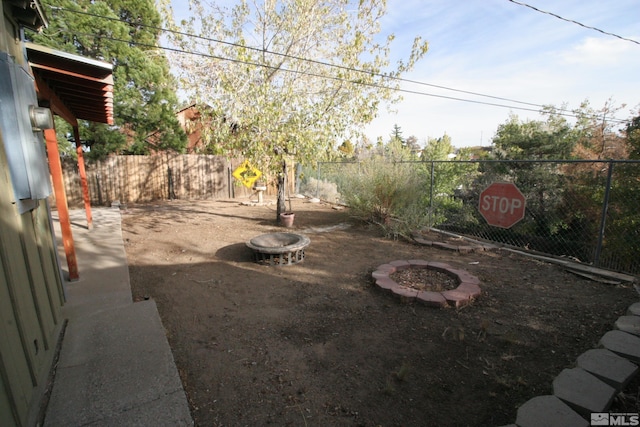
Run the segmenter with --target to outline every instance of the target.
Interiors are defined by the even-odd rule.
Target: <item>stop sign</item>
[[[509,228],[524,218],[526,201],[523,195],[515,185],[511,183],[493,183],[481,192],[478,209],[488,224],[503,228]]]

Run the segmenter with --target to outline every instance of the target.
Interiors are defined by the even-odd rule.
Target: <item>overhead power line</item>
[[[541,108],[529,108],[469,99],[436,94],[406,89],[389,87],[378,83],[373,83],[365,82],[359,79],[353,80],[329,75],[278,67],[266,64],[224,57],[200,52],[188,51],[181,49],[167,47],[163,47],[104,36],[94,34],[82,33],[74,33],[74,34],[93,37],[155,49],[160,49],[176,53],[192,55],[213,59],[281,71],[296,74],[343,82],[353,84],[375,88],[392,90],[397,92],[463,102],[496,107],[507,108],[515,110],[534,112],[541,112]],[[581,116],[567,110],[555,108],[555,114],[566,117],[578,118]],[[611,118],[606,121],[620,124],[629,122],[627,120]]]
[[[138,46],[156,49],[160,49],[176,53],[192,55],[213,59],[281,71],[296,74],[343,82],[353,84],[382,89],[392,90],[398,92],[439,98],[478,104],[536,112],[540,112],[540,109],[528,108],[468,99],[435,94],[413,90],[398,88],[394,88],[377,83],[370,83],[357,79],[353,80],[335,76],[305,71],[295,70],[287,68],[233,58],[229,58],[211,54],[168,47],[158,46],[100,35],[94,34],[73,32],[74,34],[130,44]],[[568,114],[558,113],[565,116],[577,117],[573,114]]]
[[[277,67],[266,64],[230,58],[199,52],[189,51],[182,49],[148,44],[95,34],[75,32],[72,34],[92,37],[135,45],[152,49],[160,49],[171,52],[199,56],[218,60],[271,69],[291,73],[338,81],[404,93],[483,105],[540,113],[545,106],[537,104],[452,88],[372,72],[300,57],[268,51],[247,46],[163,28],[139,24],[137,26],[149,28],[164,32],[168,32],[240,48],[253,50],[316,64],[365,74],[386,79],[428,86],[463,93],[531,106],[537,108],[523,107],[436,94],[387,86],[379,83],[370,83],[357,79],[353,80],[329,75]],[[82,14],[114,21],[129,23],[120,19],[103,16],[82,11],[78,11],[52,6],[52,10]],[[555,108],[555,113],[564,117],[580,118],[572,111],[560,108]],[[626,120],[612,118],[607,121],[620,124],[629,122]]]
[[[414,80],[368,71],[312,59],[300,57],[294,55],[275,52],[231,42],[202,36],[190,33],[142,24],[135,24],[138,26],[206,41],[249,50],[281,57],[303,61],[328,67],[340,69],[347,71],[362,73],[371,76],[429,87],[477,96],[534,107],[541,109],[545,107],[545,105],[522,101],[504,97],[465,90]],[[52,6],[51,9],[67,12],[86,15],[103,19],[111,20],[119,22],[129,23],[118,18],[107,17],[82,11],[78,11],[59,7]]]
[[[506,0],[512,3],[525,7],[526,7],[543,14],[549,15],[561,20],[578,25],[584,28],[596,31],[606,35],[615,37],[622,40],[634,43],[640,45],[640,42],[636,40],[623,37],[619,35],[602,30],[598,28],[583,24],[583,23],[570,19],[568,19],[554,13],[542,10],[534,6],[521,2],[514,0]]]

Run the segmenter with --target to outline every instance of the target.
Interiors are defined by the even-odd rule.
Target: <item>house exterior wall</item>
[[[25,144],[25,134],[10,131],[0,122],[0,426],[30,426],[36,424],[41,400],[49,377],[63,323],[60,312],[64,301],[64,296],[52,227],[50,211],[46,197],[42,193],[27,200],[17,200],[16,183],[13,179],[7,152],[18,144]],[[3,15],[0,24],[0,53],[28,73],[28,69],[19,35],[19,25],[11,18],[15,7],[8,1],[1,0]],[[22,97],[12,98],[6,97],[0,101],[2,114],[21,113],[29,106]],[[29,144],[39,144],[41,140],[32,132],[28,130],[26,137]],[[4,85],[10,84],[7,75],[0,75]],[[31,161],[37,162],[41,160],[46,167],[46,158],[39,159],[37,154]],[[47,183],[41,183],[46,193]],[[28,94],[31,99],[35,99],[35,86],[32,97]],[[33,164],[27,165],[30,174]],[[45,179],[40,174],[35,180]]]
[[[177,117],[180,124],[187,136],[188,144],[187,142],[186,152],[190,154],[196,153],[203,148],[204,144],[202,140],[202,131],[204,124],[202,121],[202,115],[196,106],[192,105],[183,109],[177,113]]]

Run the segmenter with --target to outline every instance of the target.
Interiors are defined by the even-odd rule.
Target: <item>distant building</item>
[[[202,120],[202,114],[201,109],[194,104],[192,104],[177,112],[176,116],[182,128],[187,135],[188,143],[187,142],[186,152],[190,154],[200,152],[207,146],[203,138],[203,130],[204,124]]]
[[[186,154],[195,154],[207,152],[210,141],[207,141],[206,133],[211,130],[221,122],[230,128],[232,132],[238,129],[238,125],[224,117],[215,119],[213,108],[206,105],[197,105],[194,103],[182,109],[176,113],[177,118],[188,139],[186,150]]]
[[[472,147],[466,147],[465,150],[470,155],[469,160],[477,160],[486,159],[492,152],[492,146],[474,146]]]

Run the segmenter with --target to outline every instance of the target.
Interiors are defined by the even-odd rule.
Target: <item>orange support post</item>
[[[46,129],[44,132],[46,143],[49,166],[53,184],[62,235],[62,239],[68,266],[69,274],[69,280],[76,281],[79,277],[73,237],[72,233],[66,194],[63,181],[62,170],[56,136],[55,129]]]
[[[87,225],[88,229],[92,229],[92,216],[90,198],[85,166],[83,154],[82,145],[80,138],[78,127],[74,125],[73,129],[76,146],[77,155],[79,172],[81,182],[83,198],[86,215]]]

